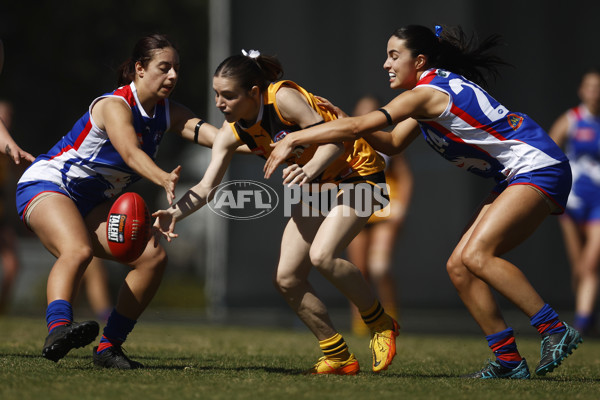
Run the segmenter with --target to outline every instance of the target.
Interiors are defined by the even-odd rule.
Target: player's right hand
[[[175,197],[175,188],[177,184],[180,177],[181,166],[177,166],[166,178],[162,186],[164,187],[169,205],[172,205]]]
[[[36,158],[29,153],[23,150],[16,144],[12,145],[7,144],[5,151],[7,155],[11,157],[16,165],[20,165],[21,159],[32,163]]]

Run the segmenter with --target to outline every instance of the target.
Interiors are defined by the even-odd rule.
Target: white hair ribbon
[[[260,56],[260,51],[256,50],[249,50],[249,52],[245,51],[247,50],[242,49],[242,54],[245,56],[255,59],[259,56]]]

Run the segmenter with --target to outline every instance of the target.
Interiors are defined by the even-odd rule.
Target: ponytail
[[[479,43],[474,35],[468,38],[461,27],[446,27],[436,26],[435,33],[427,27],[416,25],[409,25],[395,31],[393,35],[405,41],[405,46],[410,50],[413,57],[422,54],[428,57],[427,66],[431,68],[441,68],[459,74],[480,85],[485,85],[488,77],[495,78],[499,76],[498,67],[502,65],[510,65],[497,56],[489,52],[501,44],[501,36],[497,34],[489,36]]]

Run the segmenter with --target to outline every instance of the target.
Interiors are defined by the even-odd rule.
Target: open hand
[[[283,179],[284,177],[283,183],[288,185],[290,187],[295,184],[301,185],[311,180],[311,179],[303,169],[303,168],[296,164],[294,164],[287,167],[283,170]]]
[[[158,210],[151,215],[156,218],[156,219],[153,225],[153,235],[157,241],[162,237],[166,238],[169,243],[173,238],[177,238],[179,235],[174,233],[174,229],[176,221],[174,216],[167,210]]]
[[[178,182],[180,175],[181,170],[181,166],[177,166],[172,172],[168,174],[162,186],[163,186],[166,192],[167,198],[169,205],[172,205],[175,197],[175,188]]]

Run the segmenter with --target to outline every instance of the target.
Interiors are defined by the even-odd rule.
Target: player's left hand
[[[312,179],[308,175],[303,168],[296,164],[294,164],[287,167],[283,170],[283,184],[287,184],[290,188],[293,184],[301,185],[310,181]]]
[[[158,210],[151,215],[156,218],[156,219],[153,225],[153,235],[157,243],[161,237],[165,237],[168,242],[171,242],[171,240],[178,237],[178,234],[174,233],[174,229],[176,221],[175,217],[167,210]]]
[[[263,169],[265,178],[268,179],[277,168],[280,165],[292,154],[293,148],[288,140],[284,137],[283,139],[275,143],[269,144],[273,149],[264,165]]]

